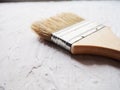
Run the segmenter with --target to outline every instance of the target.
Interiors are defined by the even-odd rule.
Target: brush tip
[[[55,15],[57,16],[53,16],[47,19],[39,21],[33,23],[31,27],[39,36],[45,39],[50,41],[52,33],[53,33],[67,27],[77,23],[83,20],[84,20],[84,19],[72,13],[62,13],[60,14]]]

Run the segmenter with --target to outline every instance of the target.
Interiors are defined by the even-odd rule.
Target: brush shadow
[[[39,38],[39,42],[44,44],[49,47],[55,47],[53,48],[61,52],[61,53],[65,53],[64,54],[69,56],[74,60],[85,65],[111,65],[112,66],[120,69],[120,61],[113,59],[101,56],[93,55],[74,55],[69,52],[68,51],[53,43],[49,41],[44,40]]]

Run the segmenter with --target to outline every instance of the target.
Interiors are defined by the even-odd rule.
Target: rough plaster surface
[[[120,62],[108,58],[97,56],[81,55],[73,56],[68,52],[57,46],[49,42],[44,41],[38,38],[38,37],[30,28],[31,23],[37,20],[45,18],[56,14],[62,12],[72,12],[77,14],[84,18],[90,20],[94,20],[104,24],[112,27],[113,32],[118,36],[120,36],[120,2],[117,1],[113,2],[99,2],[76,1],[72,2],[52,2],[22,3],[1,3],[0,6],[0,90],[120,90]]]

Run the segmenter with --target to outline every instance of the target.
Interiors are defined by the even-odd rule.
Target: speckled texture
[[[30,29],[31,23],[42,18],[48,17],[60,12],[72,12],[77,14],[84,18],[91,20],[97,21],[106,25],[111,26],[114,33],[118,36],[120,36],[120,14],[119,12],[120,8],[120,4],[118,1],[112,2],[99,2],[95,1],[91,2],[75,1],[73,2],[52,2],[30,3],[1,3],[0,6],[0,90],[120,90],[120,62],[110,59],[104,57],[96,56],[83,55],[73,56],[68,52],[61,48],[49,42],[44,41],[38,38],[38,36]]]

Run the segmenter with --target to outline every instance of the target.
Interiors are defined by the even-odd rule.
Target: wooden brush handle
[[[72,45],[71,52],[74,54],[85,54],[100,55],[105,56],[119,60],[120,60],[120,38],[116,37],[112,32],[109,27],[107,27],[103,28],[103,29],[96,32],[92,34],[77,42]]]

